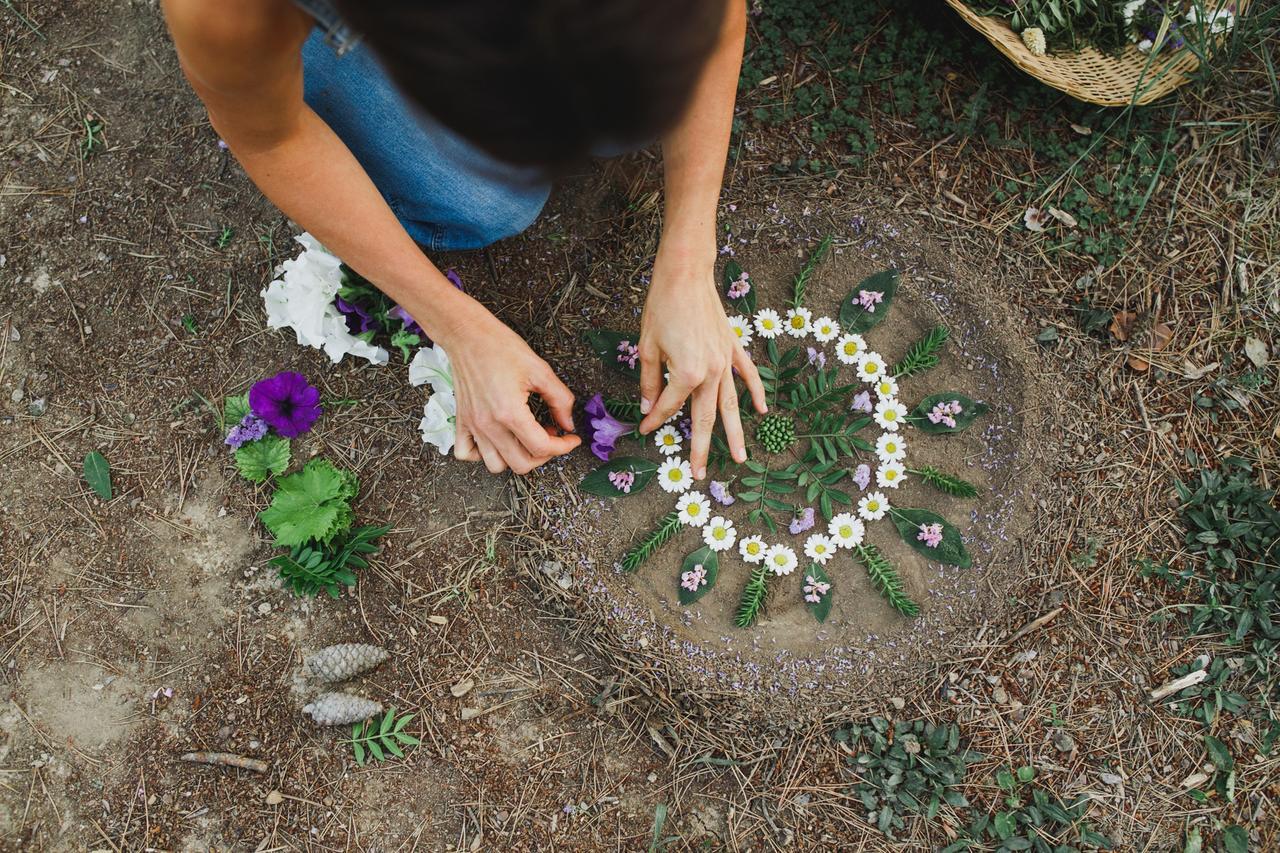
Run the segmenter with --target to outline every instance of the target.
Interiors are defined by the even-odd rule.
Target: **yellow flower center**
[[[885,472],[885,476],[886,480],[891,481],[896,479],[897,473],[895,470],[889,470]]]
[[[868,504],[868,510],[871,512],[875,512],[879,510],[879,503],[876,501],[869,501]]]
[[[884,411],[884,415],[885,420],[892,421],[896,419],[896,411],[891,409]]]
[[[892,442],[888,442],[890,443],[886,443],[886,451],[889,453],[895,453],[897,449],[896,444]]]
[[[855,356],[858,350],[857,343],[850,341],[845,344],[843,348],[845,354],[849,356]]]
[[[742,338],[744,334],[744,329],[736,325],[733,329],[735,334],[738,338]]]
[[[726,529],[722,527],[716,527],[712,532],[713,538],[720,540],[726,537]]]
[[[799,329],[803,328],[805,323],[803,317],[799,316],[795,316],[791,318],[791,324],[792,328]]]
[[[842,525],[839,529],[840,537],[847,538],[852,536],[852,527],[849,525]]]
[[[668,474],[669,480],[673,482],[679,482],[682,478],[682,471],[678,468],[672,468]]]
[[[669,434],[663,436],[663,443],[668,446],[674,445],[674,436]]]
[[[691,516],[696,516],[700,514],[700,505],[694,503],[689,505],[687,509],[687,513]]]
[[[774,556],[774,563],[779,566],[782,566],[786,564],[786,556],[783,554],[779,554]]]
[[[759,543],[752,542],[747,544],[746,549],[747,553],[754,556],[760,553],[761,547]]]
[[[869,361],[864,367],[865,372],[869,374],[873,374],[877,373],[875,364]]]

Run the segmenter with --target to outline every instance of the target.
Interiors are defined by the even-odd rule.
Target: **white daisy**
[[[890,431],[896,431],[907,416],[907,408],[895,399],[886,399],[878,402],[873,415],[875,422],[884,429]]]
[[[898,394],[898,385],[895,378],[885,375],[874,383],[873,388],[878,398],[883,399],[896,398]]]
[[[786,317],[786,332],[793,337],[802,338],[810,332],[812,313],[809,309],[801,308],[788,309]]]
[[[684,414],[683,408],[679,410],[664,421],[664,424],[671,424],[679,419],[683,418]],[[664,374],[664,381],[669,383],[670,379],[669,374]]]
[[[857,358],[857,373],[864,382],[875,383],[886,374],[887,369],[884,360],[878,353],[868,351]]]
[[[856,364],[859,358],[863,355],[867,348],[866,340],[860,335],[856,334],[844,334],[837,342],[836,357],[841,363],[849,365]]]
[[[742,559],[746,562],[751,564],[758,563],[764,560],[768,547],[764,542],[761,536],[754,535],[743,539],[739,543],[739,549]]]
[[[889,462],[880,466],[877,470],[876,475],[877,485],[882,487],[897,488],[907,478],[904,466],[899,462]]]
[[[839,547],[852,548],[861,544],[865,534],[865,525],[863,521],[851,513],[841,513],[833,517],[828,526],[828,533]]]
[[[804,548],[804,553],[817,564],[825,564],[834,556],[838,546],[834,539],[822,534],[812,534],[806,541]]]
[[[813,334],[817,341],[825,343],[835,339],[840,333],[840,326],[835,320],[824,316],[813,321],[812,326]]]
[[[654,443],[661,453],[665,455],[672,455],[677,453],[681,450],[683,437],[679,430],[675,426],[666,425],[654,432]]]
[[[883,492],[876,491],[861,498],[858,505],[858,511],[862,518],[868,521],[877,521],[884,517],[890,507],[889,501]]]
[[[688,526],[701,527],[706,524],[710,516],[711,503],[700,491],[689,491],[680,497],[676,504],[680,522]]]
[[[681,493],[688,490],[693,480],[690,464],[678,457],[674,456],[664,461],[658,469],[657,476],[660,487],[668,493]]]
[[[886,432],[881,434],[876,443],[875,452],[881,462],[896,462],[902,460],[905,456],[907,448],[907,442],[895,432]]]
[[[707,546],[717,552],[732,548],[736,541],[736,529],[730,520],[718,516],[711,519],[703,529],[703,539]]]
[[[740,315],[728,316],[728,324],[740,343],[744,348],[749,346],[753,337],[753,332],[750,322],[747,318]]]
[[[765,564],[775,575],[788,575],[799,565],[796,554],[792,548],[780,544],[771,546],[765,553]]]
[[[782,330],[782,322],[778,313],[771,309],[763,309],[755,315],[754,324],[756,331],[763,339],[775,339]]]

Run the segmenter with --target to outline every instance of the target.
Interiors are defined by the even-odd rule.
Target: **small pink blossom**
[[[695,591],[707,583],[707,572],[702,564],[697,564],[692,570],[682,573],[681,578],[681,586],[688,591]]]
[[[879,291],[871,291],[863,289],[858,292],[858,302],[864,310],[871,313],[875,313],[875,306],[883,300],[883,293]]]
[[[930,524],[921,524],[917,535],[917,539],[924,542],[927,547],[932,548],[937,548],[941,542],[943,537],[943,527],[941,523],[934,523]]]
[[[625,364],[631,369],[635,369],[639,358],[638,346],[632,344],[627,340],[623,340],[618,343],[617,348],[618,354],[617,361]]]
[[[954,430],[957,424],[955,417],[963,412],[963,407],[957,400],[938,402],[927,415],[929,421],[934,424],[941,423]]]
[[[873,412],[873,407],[870,396],[870,392],[866,391],[862,391],[854,396],[851,406],[851,410],[869,413]]]
[[[728,297],[732,299],[739,299],[746,296],[752,289],[748,280],[749,276],[747,272],[743,271],[738,279],[731,283],[727,290]]]
[[[861,490],[866,490],[870,482],[871,474],[870,467],[866,464],[860,464],[856,469],[853,475],[853,480]]]
[[[789,530],[792,535],[797,535],[806,531],[813,527],[815,522],[815,515],[813,507],[807,507],[800,515],[792,519],[789,526]]]
[[[809,603],[818,603],[830,591],[830,583],[818,581],[812,575],[806,575],[805,582],[803,588],[804,596],[804,600]]]
[[[608,473],[608,480],[617,489],[625,494],[629,494],[634,483],[635,479],[635,473],[628,471],[613,471]]]

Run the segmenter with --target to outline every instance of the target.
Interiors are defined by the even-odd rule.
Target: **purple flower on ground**
[[[807,347],[807,353],[808,365],[815,365],[820,369],[825,368],[826,361],[826,357],[825,353],[813,347]]]
[[[803,588],[804,596],[804,600],[809,603],[819,603],[830,589],[830,584],[816,580],[812,575],[806,575]]]
[[[309,431],[322,412],[319,402],[319,390],[310,385],[301,373],[285,371],[255,383],[249,391],[249,402],[252,413],[265,421],[282,437],[292,438]]]
[[[412,316],[401,306],[397,304],[387,314],[401,321],[404,331],[413,334],[421,334],[422,330]]]
[[[854,482],[857,484],[860,490],[866,490],[870,482],[871,472],[869,466],[865,464],[860,464],[856,469],[853,475]]]
[[[712,497],[720,504],[725,506],[732,505],[737,500],[727,491],[727,485],[723,482],[714,480],[709,483],[708,490]]]
[[[602,394],[597,394],[585,405],[585,411],[588,417],[587,439],[594,454],[603,461],[608,461],[615,449],[615,444],[619,438],[634,430],[636,425],[619,421],[610,414],[605,407]]]
[[[681,584],[683,588],[689,591],[695,591],[699,588],[707,583],[707,572],[705,568],[702,564],[698,564],[690,571],[682,573],[681,578]]]
[[[751,292],[751,287],[748,273],[744,271],[739,278],[730,284],[727,290],[727,296],[732,299],[739,299],[745,296]]]
[[[245,415],[239,424],[232,427],[227,434],[225,443],[234,450],[238,450],[243,445],[261,439],[266,435],[268,428],[267,422],[251,413]]]
[[[964,409],[958,400],[938,402],[927,415],[928,420],[934,424],[942,424],[952,429],[956,428],[957,424],[954,416],[962,414]]]
[[[811,529],[815,523],[815,513],[813,507],[806,507],[800,515],[793,518],[789,526],[789,530],[792,535],[797,535]]]
[[[353,334],[361,334],[371,331],[380,331],[380,326],[365,307],[354,301],[350,302],[339,296],[335,298],[334,305],[345,317],[348,329]]]
[[[917,539],[924,542],[927,547],[932,548],[937,548],[941,542],[943,537],[943,526],[939,523],[931,524],[920,524]]]
[[[446,278],[459,290],[464,290],[463,284],[459,275],[453,268],[449,268],[444,273]]]
[[[638,345],[633,345],[629,340],[623,340],[618,343],[617,348],[618,354],[617,361],[626,365],[631,369],[636,369],[639,356]]]
[[[617,489],[625,494],[629,494],[634,483],[635,479],[635,473],[628,471],[612,471],[607,476],[609,482]]]
[[[685,440],[691,440],[692,436],[692,419],[687,417],[681,419],[678,423],[678,428]]]
[[[851,410],[871,413],[873,409],[869,391],[862,391],[854,396],[851,406]]]

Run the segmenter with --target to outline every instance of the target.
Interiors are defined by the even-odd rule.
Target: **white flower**
[[[890,431],[896,431],[907,416],[907,408],[895,399],[886,399],[879,401],[876,405],[873,417],[876,423],[884,429]]]
[[[1022,31],[1021,36],[1025,45],[1033,56],[1045,56],[1047,47],[1045,35],[1042,29],[1034,27],[1028,27]]]
[[[877,521],[884,517],[890,507],[887,497],[881,492],[877,491],[868,494],[860,499],[858,506],[858,511],[861,517],[867,521]]]
[[[1145,6],[1147,0],[1130,0],[1122,7],[1122,13],[1124,20],[1126,26],[1131,26],[1136,13]]]
[[[882,465],[877,469],[876,476],[878,486],[892,488],[898,488],[901,483],[906,479],[905,467],[899,462],[889,462]]]
[[[1151,51],[1154,45],[1152,40],[1144,38],[1135,45],[1142,52],[1147,53]]]
[[[740,315],[734,315],[728,317],[728,324],[740,343],[744,348],[749,346],[752,341],[753,333],[751,325],[748,319]]]
[[[831,538],[822,534],[812,534],[806,541],[804,548],[804,553],[815,562],[821,565],[827,563],[835,554],[838,544]]]
[[[808,309],[801,307],[787,310],[786,319],[786,329],[788,334],[797,338],[803,338],[809,333],[812,316],[812,312]]]
[[[680,451],[682,444],[682,435],[675,426],[666,425],[654,432],[654,444],[663,455],[673,455]]]
[[[817,341],[825,343],[835,339],[840,333],[840,326],[835,320],[824,316],[813,321],[812,325],[812,329],[814,336]]]
[[[434,393],[453,392],[453,380],[450,360],[445,350],[439,344],[418,349],[408,367],[409,382],[415,388],[429,382]]]
[[[751,564],[758,563],[764,560],[767,547],[760,535],[754,535],[749,537],[744,538],[739,541],[739,549],[742,559],[746,562]]]
[[[884,375],[873,384],[873,389],[879,399],[895,398],[898,394],[898,385],[895,378]]]
[[[833,517],[828,526],[828,533],[839,547],[852,548],[861,544],[865,535],[865,525],[863,521],[851,513],[841,513]]]
[[[424,414],[419,426],[423,441],[437,447],[441,455],[448,455],[452,450],[456,437],[456,399],[451,391],[442,391],[431,395],[424,407]]]
[[[763,309],[755,315],[754,324],[756,331],[763,339],[775,339],[782,330],[782,322],[778,313],[771,309]]]
[[[1193,3],[1186,15],[1186,21],[1188,25],[1194,25],[1207,23],[1209,31],[1213,34],[1219,34],[1233,28],[1234,24],[1234,15],[1231,10],[1223,8],[1217,9],[1208,15],[1207,21],[1202,22],[1200,16],[1200,9]]]
[[[907,442],[895,432],[886,432],[881,434],[876,443],[875,452],[880,462],[896,462],[902,460],[905,456],[907,448]]]
[[[335,364],[348,354],[364,358],[376,365],[387,364],[389,357],[388,352],[351,334],[347,326],[345,317],[333,303],[342,282],[341,262],[307,232],[295,238],[305,249],[298,257],[284,261],[277,270],[278,278],[261,291],[270,328],[292,328],[299,344],[322,349]]]
[[[679,410],[665,420],[664,425],[673,423],[682,418],[684,414],[683,408]],[[669,374],[664,374],[664,380],[669,382]]]
[[[886,374],[887,369],[883,358],[877,353],[868,351],[857,358],[857,373],[864,382],[875,383]]]
[[[796,554],[792,548],[780,544],[769,547],[765,554],[764,563],[775,575],[788,575],[799,565]]]
[[[841,362],[848,365],[856,364],[859,358],[867,349],[866,340],[859,334],[844,334],[837,342],[836,358]]]
[[[703,526],[710,517],[711,502],[699,491],[689,491],[680,497],[676,504],[680,522],[688,526],[697,527]]]
[[[703,529],[703,537],[705,544],[714,551],[719,552],[732,548],[736,541],[736,531],[732,521],[718,516],[711,519]]]
[[[689,489],[692,482],[692,476],[690,464],[678,457],[672,456],[662,463],[657,472],[658,483],[663,490],[669,493],[681,493]]]

